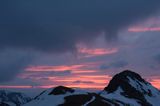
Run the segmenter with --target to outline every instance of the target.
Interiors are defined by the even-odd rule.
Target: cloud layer
[[[59,52],[63,53],[67,51],[76,51],[77,43],[88,43],[94,40],[100,35],[104,35],[108,40],[117,39],[117,33],[122,29],[128,26],[133,24],[138,21],[145,19],[154,14],[160,9],[160,1],[152,0],[131,0],[133,1],[125,0],[121,1],[113,0],[78,0],[80,1],[72,0],[45,0],[47,1],[41,0],[0,0],[0,15],[1,13],[0,22],[0,59],[0,82],[2,82],[10,80],[19,74],[24,68],[30,64],[33,58],[33,57],[24,51],[28,50],[33,52],[40,51],[49,53],[52,52]],[[89,54],[92,50],[83,52]],[[120,67],[117,63],[112,66]],[[53,74],[58,74],[57,72]]]
[[[15,76],[25,70],[23,69],[31,62],[33,58],[32,55],[26,52],[11,50],[5,50],[1,52],[0,53],[0,82],[4,82],[7,81],[12,80]]]
[[[55,0],[49,0],[45,1],[41,0],[29,0],[25,1],[19,0],[14,1],[6,0],[2,0],[0,3],[0,11],[1,15],[0,20],[0,47],[5,48],[12,47],[10,48],[32,49],[44,51],[51,51],[58,52],[74,50],[76,49],[76,44],[80,42],[86,43],[91,41],[103,32],[105,32],[106,38],[111,39],[116,38],[118,31],[135,22],[148,17],[153,14],[159,9],[160,1],[140,0],[129,1],[127,0],[120,1],[112,0],[82,0],[78,1],[72,0],[61,0],[63,1]]]

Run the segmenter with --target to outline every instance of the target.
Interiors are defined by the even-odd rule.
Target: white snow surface
[[[150,96],[146,94],[144,94],[145,99],[151,104],[154,106],[159,106],[160,102],[160,91],[154,87],[149,83],[146,84],[138,81],[136,80],[134,80],[129,77],[126,78],[128,78],[131,85],[139,91],[143,92],[141,93],[148,92],[150,91],[152,95]]]
[[[16,106],[16,104],[12,100],[10,100],[10,98],[13,98],[8,96],[8,95],[12,94],[13,96],[15,96],[14,99],[17,99],[17,103],[23,104],[26,103],[28,101],[27,99],[30,98],[23,93],[20,93],[20,92],[13,92],[8,90],[0,90],[0,93],[4,94],[4,96],[2,98],[0,98],[0,103],[1,101],[10,105],[10,106]],[[2,101],[2,98],[3,98],[3,101]],[[14,95],[13,95],[14,94]]]
[[[144,83],[139,81],[135,79],[133,79],[129,77],[127,77],[129,81],[129,84],[136,89],[142,93],[144,93],[144,96],[147,101],[148,102],[154,106],[159,106],[160,102],[160,91],[154,87],[149,83]],[[132,106],[141,106],[138,102],[138,100],[125,97],[126,96],[121,95],[122,92],[125,92],[119,87],[115,92],[111,93],[109,93],[105,91],[102,92],[101,95],[102,96],[109,99],[118,100],[123,102],[127,104],[130,104]],[[144,92],[146,92],[149,93],[149,91],[152,95],[150,96]]]
[[[51,89],[46,90],[43,94],[38,97],[37,99],[33,100],[30,102],[22,106],[56,106],[60,104],[63,104],[65,102],[64,97],[72,95],[81,94],[88,94],[86,91],[78,89],[73,89],[76,90],[72,93],[68,92],[66,94],[58,95],[47,95],[55,88],[51,88]]]
[[[159,91],[149,83],[146,84],[135,79],[133,80],[132,78],[128,77],[127,77],[129,80],[129,84],[133,87],[137,89],[139,91],[143,93],[145,92],[149,92],[149,90],[155,95],[159,94]]]
[[[139,105],[135,99],[127,98],[121,95],[121,91],[122,92],[124,91],[119,87],[116,91],[112,93],[108,93],[105,91],[104,90],[101,94],[102,97],[107,98],[113,100],[118,100],[123,102],[127,104],[130,104],[132,106],[140,106],[140,103]],[[123,105],[122,104],[122,106],[123,106]]]

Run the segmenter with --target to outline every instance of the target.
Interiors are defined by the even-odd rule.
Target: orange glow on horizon
[[[0,86],[0,88],[8,87],[9,88],[17,88],[15,87],[22,88],[49,88],[54,87],[60,84],[65,86],[72,87],[85,88],[85,89],[89,88],[102,89],[108,84],[112,77],[106,74],[106,75],[97,68],[99,66],[104,62],[91,62],[89,63],[85,63],[68,65],[50,66],[30,66],[26,68],[26,72],[22,74],[19,76],[17,77],[24,79],[29,78],[34,81],[39,83],[42,84],[43,86]],[[155,76],[153,77],[149,78],[153,80],[149,81],[152,85],[159,89],[160,89],[160,78]],[[45,73],[50,72],[61,72],[66,70],[70,70],[72,72],[66,75],[57,75],[57,76],[53,74],[54,75],[46,74],[45,76]],[[108,72],[113,70],[105,70],[108,71]]]
[[[153,80],[149,82],[155,87],[159,89],[160,89],[160,79],[151,79]]]
[[[67,85],[67,83],[63,85],[65,86],[73,88],[77,88],[88,89],[94,89],[101,90],[103,89],[108,85],[109,81],[110,80],[105,81],[106,83],[100,81],[99,83],[98,79],[95,84],[93,83],[89,83],[91,84],[87,83],[87,84],[83,83],[79,83],[75,84],[77,83],[72,84],[68,83]],[[0,85],[0,88],[3,89],[7,88],[11,89],[9,88],[14,89],[27,89],[36,88],[40,88],[44,89],[53,88],[57,86],[60,86],[58,85],[46,85],[36,86],[22,85]],[[160,89],[160,79],[152,79],[154,80],[150,81],[151,84],[158,89]],[[70,81],[69,79],[68,81]]]
[[[35,88],[46,89],[57,87],[54,85],[49,85],[35,86],[24,86],[16,85],[18,86],[14,85],[15,86],[11,85],[0,85],[0,88],[3,89],[31,89]],[[75,85],[77,84],[73,85],[66,85],[67,87],[76,88],[89,89],[97,89],[98,90],[99,89],[100,90],[104,88],[104,86],[103,85],[99,86],[100,85],[96,86],[90,86],[92,85],[88,86],[84,84]]]

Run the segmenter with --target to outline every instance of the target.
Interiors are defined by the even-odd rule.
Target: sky
[[[114,75],[127,69],[131,70],[140,74],[144,78],[156,87],[160,89],[160,41],[159,43],[160,35],[160,1],[147,0],[136,0],[132,1],[128,0],[119,1],[115,0],[82,0],[78,1],[72,0],[26,0],[28,1],[20,0],[1,0],[0,3],[0,75],[0,88],[4,89],[8,88],[13,89],[33,89],[54,87],[60,85],[71,87],[75,87],[87,89],[103,89]]]

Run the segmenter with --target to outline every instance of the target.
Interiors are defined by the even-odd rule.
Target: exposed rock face
[[[75,90],[67,87],[61,86],[59,86],[55,88],[48,94],[51,95],[55,95],[66,94],[68,92],[73,93],[74,91]]]
[[[141,82],[145,84],[148,84],[145,80],[141,78],[141,76],[134,72],[127,70],[124,71],[120,73],[115,75],[110,82],[106,88],[105,86],[105,89],[103,90],[105,90],[110,93],[111,93],[117,90],[118,88],[119,87],[120,87],[124,90],[128,90],[130,89],[127,89],[132,87],[132,85],[130,85],[129,78],[131,78],[131,79],[136,81],[137,82]]]

